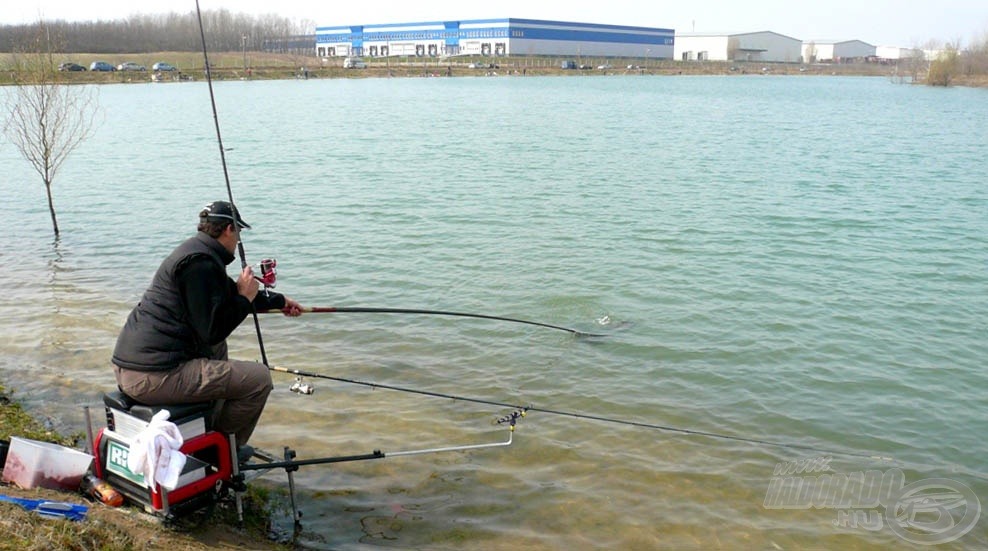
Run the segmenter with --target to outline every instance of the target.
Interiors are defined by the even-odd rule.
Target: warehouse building
[[[316,54],[321,57],[358,57],[418,56],[441,57],[462,55],[485,56],[532,55],[673,58],[675,32],[670,29],[509,18],[473,20],[316,27]]]
[[[794,63],[800,61],[802,41],[797,39],[769,31],[733,34],[712,34],[692,33],[675,35],[674,55],[676,60],[687,61],[741,61],[764,62],[787,62]]]
[[[876,56],[876,46],[857,40],[833,41],[821,40],[804,42],[802,49],[802,58],[805,63],[860,63]]]

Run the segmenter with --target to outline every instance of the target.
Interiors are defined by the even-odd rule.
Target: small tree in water
[[[69,85],[62,80],[54,62],[52,41],[45,23],[39,20],[37,33],[31,44],[27,45],[15,58],[15,90],[7,95],[6,118],[4,128],[6,135],[42,178],[45,185],[49,210],[55,235],[60,235],[52,195],[52,184],[60,168],[70,153],[92,134],[98,107],[95,90],[87,86]]]
[[[943,51],[938,53],[937,57],[931,61],[926,83],[933,86],[949,86],[954,78],[959,74],[960,68],[960,58],[958,50],[955,46],[948,44]]]

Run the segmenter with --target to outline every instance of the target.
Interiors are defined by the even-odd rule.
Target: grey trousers
[[[142,403],[150,405],[163,405],[223,400],[214,420],[214,428],[222,432],[235,434],[237,447],[245,445],[257,424],[273,386],[269,369],[263,363],[232,360],[217,360],[200,358],[181,364],[176,368],[166,371],[138,371],[114,366],[117,383],[125,394]]]

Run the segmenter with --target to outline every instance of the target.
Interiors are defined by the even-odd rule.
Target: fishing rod
[[[812,451],[829,454],[858,457],[886,461],[894,461],[889,457],[850,451],[838,451],[810,445],[780,442],[657,424],[613,418],[597,415],[537,407],[533,405],[521,405],[505,402],[391,385],[328,375],[269,365],[269,370],[296,375],[296,379],[290,390],[300,394],[311,394],[315,391],[312,386],[302,382],[302,377],[317,378],[364,386],[433,397],[494,406],[528,412],[538,412],[561,416],[657,430],[686,435],[707,437],[796,450]]]
[[[568,332],[579,337],[606,337],[606,334],[586,332],[566,327],[528,320],[481,314],[436,310],[396,308],[364,307],[304,307],[301,312],[312,313],[374,313],[397,314],[417,314],[464,317],[512,322],[548,328]],[[281,312],[280,310],[262,310],[257,313],[270,313]]]
[[[211,104],[216,135],[228,198],[234,219],[233,225],[237,238],[237,246],[241,263],[241,269],[246,268],[248,264],[246,258],[245,249],[241,237],[241,230],[236,219],[239,218],[238,211],[235,205],[227,165],[218,116],[217,108],[212,83],[210,66],[199,0],[196,0],[196,11],[200,32],[206,77]],[[262,363],[268,365],[259,319],[255,305],[251,301],[251,307]]]
[[[591,333],[555,325],[527,320],[482,314],[423,309],[390,308],[372,307],[304,307],[300,310],[304,313],[375,313],[398,314],[418,314],[465,317],[503,321],[525,324],[565,331],[580,337],[605,337],[605,334]],[[268,257],[260,262],[260,276],[254,277],[267,288],[275,288],[277,280],[277,260]],[[271,313],[280,312],[280,310],[262,310],[257,313]]]

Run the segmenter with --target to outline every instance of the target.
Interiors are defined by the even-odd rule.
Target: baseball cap
[[[224,201],[215,201],[206,205],[199,214],[199,217],[211,220],[219,220],[236,221],[239,227],[245,229],[249,229],[252,227],[240,217],[239,210],[232,206],[230,202]]]

